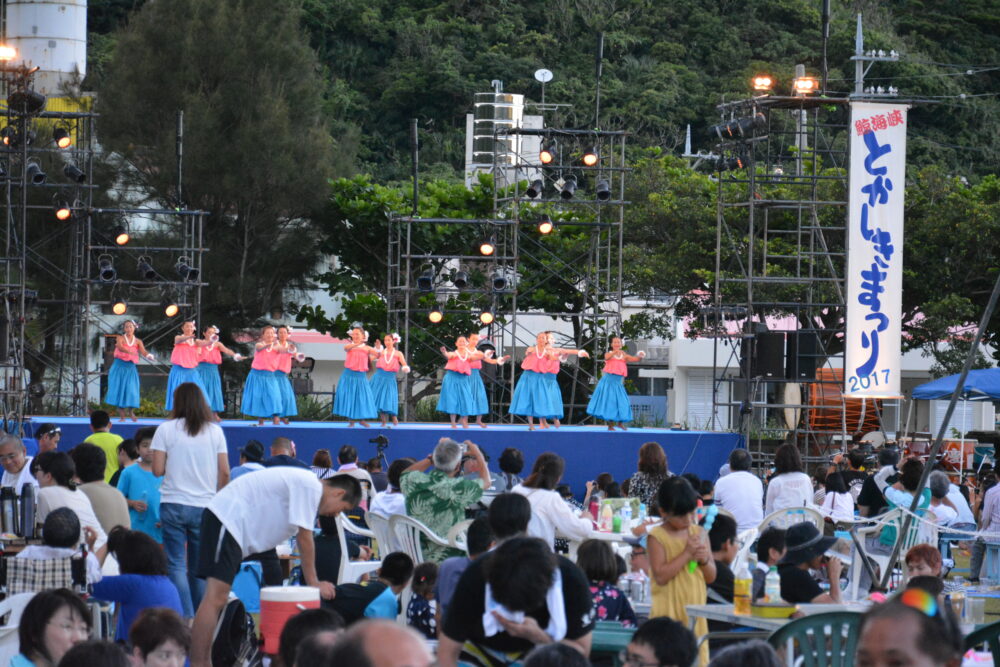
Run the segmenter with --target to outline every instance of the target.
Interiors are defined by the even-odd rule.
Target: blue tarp
[[[968,374],[960,395],[960,400],[1000,400],[1000,367],[991,369],[971,370]],[[918,386],[912,391],[912,398],[926,400],[949,399],[955,390],[960,374],[947,376]]]

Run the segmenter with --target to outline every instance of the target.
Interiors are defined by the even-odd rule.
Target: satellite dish
[[[538,81],[544,84],[552,80],[553,78],[553,73],[547,69],[543,68],[535,71],[534,78]]]

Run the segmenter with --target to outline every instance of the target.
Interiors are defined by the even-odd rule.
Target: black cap
[[[837,541],[837,537],[825,537],[812,522],[803,522],[790,526],[786,531],[785,542],[787,551],[780,564],[799,564],[807,562],[825,553]]]
[[[264,447],[262,443],[254,439],[250,439],[244,447],[239,450],[240,455],[246,458],[248,462],[262,463],[264,456]]]

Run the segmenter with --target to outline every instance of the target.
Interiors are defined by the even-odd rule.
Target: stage
[[[618,482],[635,473],[639,449],[644,442],[655,441],[662,445],[668,457],[670,471],[676,474],[692,472],[703,478],[715,480],[720,467],[727,461],[729,453],[741,443],[740,435],[735,433],[640,428],[611,432],[602,426],[569,426],[530,431],[523,425],[498,424],[485,428],[452,429],[445,423],[407,423],[391,428],[348,426],[346,422],[293,422],[289,425],[256,427],[252,421],[225,420],[221,422],[229,447],[231,465],[238,465],[238,451],[249,439],[257,439],[267,447],[272,439],[278,436],[288,437],[296,443],[298,458],[308,463],[317,449],[327,448],[335,459],[341,445],[349,444],[356,447],[362,461],[376,456],[376,445],[368,441],[380,434],[385,435],[390,443],[385,452],[388,461],[405,456],[420,458],[428,455],[439,438],[446,436],[460,441],[468,439],[480,446],[491,459],[490,470],[498,470],[497,461],[504,448],[512,446],[523,450],[526,466],[521,476],[526,477],[537,454],[548,451],[558,452],[567,461],[564,479],[578,496],[583,496],[585,482],[602,472],[610,472]],[[85,418],[41,416],[25,422],[25,432],[30,436],[35,425],[50,421],[61,426],[63,435],[58,448],[66,452],[90,434],[89,420]],[[162,419],[140,419],[136,422],[112,421],[112,432],[130,438],[139,426],[157,426]]]

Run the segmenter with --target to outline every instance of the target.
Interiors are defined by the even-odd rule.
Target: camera
[[[380,434],[374,438],[368,440],[370,441],[368,442],[376,444],[378,453],[380,452],[389,446],[389,440],[384,434]]]

